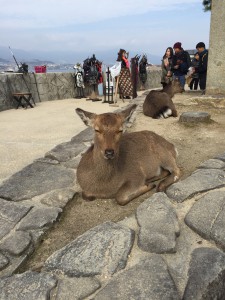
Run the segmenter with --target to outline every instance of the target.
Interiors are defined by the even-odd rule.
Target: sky
[[[195,49],[196,44],[201,41],[205,42],[207,48],[209,44],[210,20],[210,12],[204,12],[201,0],[94,0],[0,0],[0,46],[10,46],[14,49],[20,49],[36,53],[40,51],[48,53],[63,53],[67,52],[82,53],[95,53],[115,51],[115,61],[116,59],[118,50],[122,48],[130,52],[134,51],[141,55],[147,53],[162,57],[167,47],[172,46],[176,42],[181,42],[184,49]]]

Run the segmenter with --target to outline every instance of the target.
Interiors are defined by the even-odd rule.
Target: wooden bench
[[[35,106],[34,98],[33,100],[32,93],[27,92],[23,93],[25,92],[22,93],[13,93],[12,95],[15,100],[16,100],[17,104],[18,102],[17,109],[21,106],[24,108],[27,108],[29,105],[32,109],[34,107],[31,103],[31,99],[33,102]]]

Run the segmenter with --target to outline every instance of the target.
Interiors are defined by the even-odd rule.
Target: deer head
[[[85,125],[90,126],[94,129],[95,133],[94,140],[94,147],[95,151],[107,160],[112,160],[118,155],[119,151],[120,138],[125,130],[126,124],[129,121],[137,106],[136,104],[130,106],[122,111],[118,113],[109,113],[97,114],[86,111],[79,108],[75,110],[85,124]]]

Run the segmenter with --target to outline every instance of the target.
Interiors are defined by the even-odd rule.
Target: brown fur
[[[149,93],[146,97],[143,106],[143,111],[144,115],[154,118],[167,117],[171,114],[173,117],[177,117],[177,111],[173,102],[172,99],[176,92],[177,93],[181,93],[183,90],[178,80],[175,79],[175,80],[170,83],[167,85],[161,90],[153,90],[149,92]],[[167,116],[166,116],[165,112],[169,110],[171,110],[169,115]]]
[[[162,137],[150,131],[146,131],[127,133],[123,133],[123,127],[125,122],[129,119],[136,108],[136,105],[132,105],[120,113],[108,113],[97,115],[78,108],[76,111],[85,124],[92,126],[95,131],[94,144],[82,157],[77,169],[77,176],[78,182],[83,190],[82,194],[84,199],[89,200],[93,200],[96,198],[115,198],[120,205],[124,205],[133,199],[155,187],[154,181],[160,179],[165,178],[159,183],[157,191],[163,191],[171,184],[178,180],[180,176],[180,171],[176,164],[176,152],[174,146]]]

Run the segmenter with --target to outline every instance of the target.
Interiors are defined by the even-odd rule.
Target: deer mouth
[[[114,159],[115,155],[115,153],[113,149],[106,149],[104,153],[104,158],[108,160]]]

